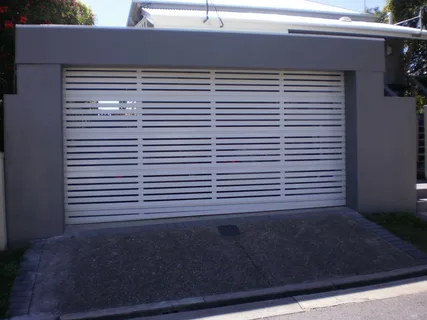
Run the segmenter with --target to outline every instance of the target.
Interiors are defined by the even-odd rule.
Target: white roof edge
[[[134,17],[138,10],[139,9],[138,4],[135,0],[133,0],[131,3],[129,10],[128,17],[126,24],[126,26],[133,26],[138,22],[134,22],[135,18],[136,17]]]
[[[274,14],[244,13],[228,12],[218,12],[224,23],[224,29],[219,27],[220,24],[215,10],[210,15],[209,23],[202,23],[206,16],[206,11],[182,10],[144,9],[148,19],[153,23],[155,28],[167,28],[199,30],[208,29],[220,31],[225,30],[247,30],[253,32],[263,32],[286,33],[293,31],[321,34],[336,34],[377,37],[427,40],[427,31],[406,27],[380,23],[356,21],[348,22],[332,19],[289,16]]]
[[[254,12],[259,9],[282,10],[298,10],[315,12],[338,13],[365,15],[366,13],[329,5],[321,3],[317,1],[307,0],[294,0],[290,1],[276,0],[265,0],[261,1],[257,0],[209,0],[209,5],[224,8],[240,8],[246,10],[256,10]],[[152,0],[148,1],[142,0],[134,0],[135,3],[140,3],[143,7],[150,8],[160,8],[164,6],[171,9],[180,9],[193,7],[195,9],[201,6],[205,8],[206,0]]]
[[[248,11],[255,13],[295,15],[296,16],[308,16],[326,18],[334,18],[344,16],[349,16],[354,20],[369,21],[374,22],[376,17],[372,14],[345,9],[322,4],[316,2],[304,0],[295,0],[287,3],[283,6],[277,5],[283,3],[276,0],[264,0],[260,2],[258,0],[250,2],[252,0],[209,0],[211,10],[214,10],[212,2],[219,11],[240,12],[248,13]],[[205,10],[206,6],[205,0],[153,0],[149,1],[137,0],[132,1],[127,23],[128,26],[133,26],[138,22],[136,18],[141,8],[154,9],[189,10]],[[249,5],[246,3],[252,3]]]

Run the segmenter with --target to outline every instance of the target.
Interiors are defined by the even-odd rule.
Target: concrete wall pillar
[[[411,98],[384,97],[381,89],[384,83],[383,73],[379,72],[353,72],[346,75],[347,128],[347,192],[348,206],[363,213],[384,212],[416,212],[416,161],[417,151],[415,99]]]
[[[62,117],[62,72],[61,65],[23,65],[18,65],[17,74],[17,95],[6,96],[5,105],[5,156],[6,204],[8,237],[10,244],[17,244],[39,238],[43,238],[62,234],[64,227],[64,207]]]

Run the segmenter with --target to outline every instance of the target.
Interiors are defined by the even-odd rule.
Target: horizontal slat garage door
[[[100,69],[70,68],[64,70],[64,105],[63,109],[65,176],[66,223],[77,223],[142,219],[148,218],[334,206],[345,205],[345,116],[343,74],[339,72],[328,72],[196,70]]]

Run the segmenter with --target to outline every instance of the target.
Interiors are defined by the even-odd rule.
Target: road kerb
[[[275,299],[315,293],[325,292],[348,288],[353,288],[382,283],[427,275],[427,264],[422,266],[400,269],[365,275],[354,276],[326,281],[321,281],[268,288],[249,291],[182,299],[115,308],[97,310],[93,311],[67,314],[60,316],[60,320],[116,320],[125,318],[158,315],[186,311],[220,307],[236,304],[248,303],[257,301]]]

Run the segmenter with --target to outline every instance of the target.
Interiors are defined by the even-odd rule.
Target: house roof
[[[209,18],[206,22],[206,11],[200,10],[182,10],[160,9],[143,9],[144,17],[156,28],[163,28],[197,30],[234,31],[245,32],[261,32],[281,34],[293,33],[343,35],[394,38],[416,39],[423,40],[427,39],[427,31],[418,29],[381,23],[377,23],[362,21],[354,21],[347,19],[329,19],[295,16],[290,16],[278,14],[249,13],[227,12],[217,12],[214,10],[209,11]]]
[[[286,15],[307,17],[336,19],[345,15],[350,17],[354,20],[373,21],[374,17],[372,15],[355,11],[322,4],[307,0],[294,0],[290,1],[278,0],[208,0],[210,9],[217,10],[223,12],[230,12],[282,14]],[[184,10],[206,10],[206,0],[153,0],[149,1],[139,0],[133,0],[130,11],[128,21],[128,26],[135,26],[142,18],[141,9],[161,9]]]

